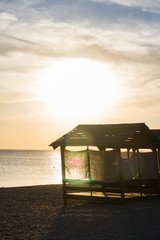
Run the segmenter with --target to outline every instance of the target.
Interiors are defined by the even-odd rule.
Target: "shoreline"
[[[79,239],[88,240],[115,239],[126,240],[159,239],[160,237],[159,221],[160,211],[160,199],[154,199],[130,202],[123,205],[117,204],[89,203],[85,201],[73,200],[69,200],[66,207],[63,206],[62,188],[62,184],[51,184],[47,185],[27,186],[22,187],[0,188],[0,200],[1,204],[0,211],[0,239],[22,239],[29,240],[33,239],[37,240],[56,240]]]
[[[54,183],[56,184],[50,183],[46,183],[48,184],[36,184],[38,185],[34,184],[36,185],[31,185],[17,186],[9,186],[5,187],[4,185],[4,187],[0,187],[0,189],[8,189],[17,188],[21,188],[36,187],[51,186],[60,186],[61,185],[62,187],[62,183]]]

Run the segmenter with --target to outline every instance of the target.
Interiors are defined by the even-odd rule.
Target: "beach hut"
[[[123,124],[87,124],[79,125],[63,136],[49,145],[55,149],[60,146],[61,154],[62,174],[63,190],[64,204],[66,204],[68,199],[83,199],[95,201],[114,201],[118,200],[123,201],[132,197],[143,196],[150,194],[160,195],[159,172],[159,157],[158,152],[160,148],[160,142],[156,135],[147,127],[145,123],[125,123]],[[73,151],[73,147],[84,147],[80,150]],[[150,156],[146,158],[146,150],[150,149]]]

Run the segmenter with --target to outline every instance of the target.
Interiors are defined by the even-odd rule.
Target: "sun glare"
[[[47,105],[50,113],[63,117],[75,119],[88,119],[98,115],[106,113],[107,115],[115,103],[120,99],[120,95],[117,83],[110,66],[99,62],[86,59],[59,59],[61,60],[54,61],[49,67],[42,70],[39,74],[38,79],[39,83],[39,87],[37,93],[40,99],[44,101]]]

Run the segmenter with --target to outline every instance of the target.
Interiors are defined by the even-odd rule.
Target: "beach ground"
[[[47,185],[45,186],[19,187],[15,188],[0,188],[0,240],[8,239],[19,240],[23,239],[28,240],[34,239],[37,240],[81,240],[89,239],[105,240],[103,239],[133,240],[152,239],[156,240],[160,239],[160,199],[156,198],[130,202],[125,204],[115,204],[89,203],[82,201],[69,200],[66,207],[63,206],[62,191],[62,185]]]

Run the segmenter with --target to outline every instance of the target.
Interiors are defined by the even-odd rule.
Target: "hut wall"
[[[89,172],[88,159],[87,150],[79,151],[72,151],[66,150],[64,151],[66,179],[81,179],[81,180],[90,178],[94,181],[110,181],[114,182],[119,180],[119,175],[118,164],[116,156],[116,150],[108,151],[101,151],[89,150],[90,168],[90,177]],[[158,172],[156,154],[155,152],[149,152],[147,153],[134,153],[130,154],[130,157],[127,157],[127,153],[122,153],[121,158],[122,156],[122,175],[124,180],[130,180],[135,178],[139,179],[139,169],[140,171],[141,179],[158,179]],[[140,170],[138,164],[138,156],[140,163]]]
[[[87,150],[79,151],[71,151],[65,150],[64,153],[65,165],[66,179],[85,179],[89,178],[89,170],[88,161]]]
[[[146,153],[140,153],[140,165],[141,179],[157,179],[158,177],[158,167],[156,155],[156,152],[148,152]]]

